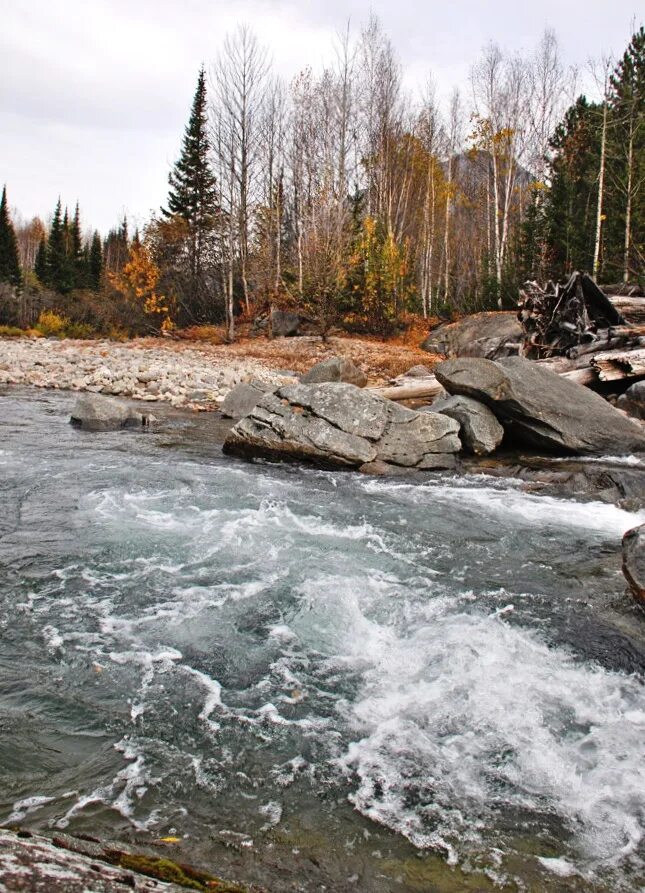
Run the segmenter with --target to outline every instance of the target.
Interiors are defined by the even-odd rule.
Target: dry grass
[[[332,336],[326,343],[316,336],[306,336],[298,338],[277,338],[273,340],[263,337],[251,338],[241,332],[239,339],[232,344],[223,343],[223,334],[220,330],[190,338],[184,332],[180,338],[136,338],[126,344],[133,349],[143,347],[180,353],[185,350],[195,350],[219,363],[234,360],[252,359],[269,369],[292,370],[296,372],[304,372],[316,363],[333,356],[347,357],[363,369],[368,376],[371,384],[379,384],[404,372],[420,363],[431,368],[438,358],[405,341],[409,337],[384,341],[374,338],[361,338],[345,336]],[[420,338],[418,332],[410,339],[418,344],[427,333],[425,326]]]

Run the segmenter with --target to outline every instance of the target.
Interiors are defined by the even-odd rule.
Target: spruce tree
[[[21,282],[21,275],[16,236],[9,214],[6,190],[6,185],[3,190],[0,202],[0,280],[15,286],[19,286]]]
[[[74,288],[84,288],[87,284],[87,275],[86,262],[87,258],[84,255],[83,242],[81,233],[80,214],[79,206],[77,201],[74,217],[69,226],[69,241],[68,252],[72,274]]]
[[[550,165],[551,188],[545,206],[545,228],[549,255],[548,274],[556,279],[577,269],[587,271],[592,270],[597,196],[597,179],[600,154],[600,140],[598,122],[600,107],[581,96],[568,110],[562,123],[558,126],[550,145],[553,153]]]
[[[187,224],[188,274],[186,301],[188,305],[198,306],[203,274],[205,270],[208,251],[212,241],[216,209],[216,183],[210,161],[211,147],[208,133],[207,100],[205,72],[203,66],[200,71],[189,120],[185,132],[180,156],[169,176],[170,191],[168,198],[168,209],[163,211],[166,217],[178,216]]]
[[[609,137],[608,166],[610,188],[607,195],[607,203],[604,251],[610,279],[635,280],[643,276],[645,251],[645,191],[642,187],[645,180],[645,28],[641,27],[634,34],[611,78],[610,108],[612,124]]]
[[[89,256],[89,273],[90,287],[94,290],[98,291],[100,287],[103,269],[103,257],[101,240],[99,234],[96,230],[93,235]]]
[[[61,202],[59,197],[54,214],[49,236],[47,254],[47,285],[59,292],[65,294],[73,288],[73,278],[68,251],[69,236],[68,227],[69,229],[67,210],[63,218]]]
[[[35,260],[34,271],[39,280],[42,285],[48,284],[49,280],[49,271],[48,258],[47,241],[44,236],[40,241]]]

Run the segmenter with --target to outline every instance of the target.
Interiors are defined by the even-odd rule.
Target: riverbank
[[[345,338],[332,338],[325,344],[319,338],[305,337],[296,339],[249,339],[230,345],[146,338],[125,342],[16,338],[0,338],[0,384],[29,385],[42,388],[94,392],[152,402],[167,402],[174,406],[189,406],[204,410],[216,408],[235,384],[254,379],[277,385],[287,382],[322,359],[338,354],[349,357],[361,367],[375,384],[430,358],[420,350],[403,346]]]

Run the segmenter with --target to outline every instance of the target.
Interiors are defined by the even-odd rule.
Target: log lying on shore
[[[569,359],[565,357],[556,357],[537,361],[538,365],[548,368],[562,377],[577,384],[588,387],[598,383],[616,380],[645,377],[645,349],[630,352],[618,351],[603,352],[596,355],[585,355],[578,359]],[[366,389],[376,395],[396,402],[410,400],[432,400],[442,392],[443,388],[433,374],[412,384],[403,384],[398,386],[374,387]]]
[[[624,319],[629,323],[633,325],[645,325],[645,298],[637,295],[633,296],[620,294],[618,295],[609,295],[608,298],[611,304]]]
[[[645,376],[645,348],[635,350],[627,351],[608,351],[596,353],[591,357],[590,364],[602,382]]]
[[[412,384],[406,384],[398,386],[394,386],[370,388],[368,390],[378,396],[387,399],[395,401],[399,401],[428,398],[434,398],[444,390],[441,385],[433,374]]]

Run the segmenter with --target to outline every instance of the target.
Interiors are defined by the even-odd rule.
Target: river
[[[162,837],[178,837],[171,854],[275,891],[508,890],[641,890],[645,817],[645,689],[645,623],[626,599],[620,565],[620,538],[645,515],[597,502],[582,503],[528,492],[517,481],[436,475],[413,481],[238,462],[176,421],[159,433],[86,434],[69,426],[70,394],[4,390],[0,403],[0,822],[149,844]]]

